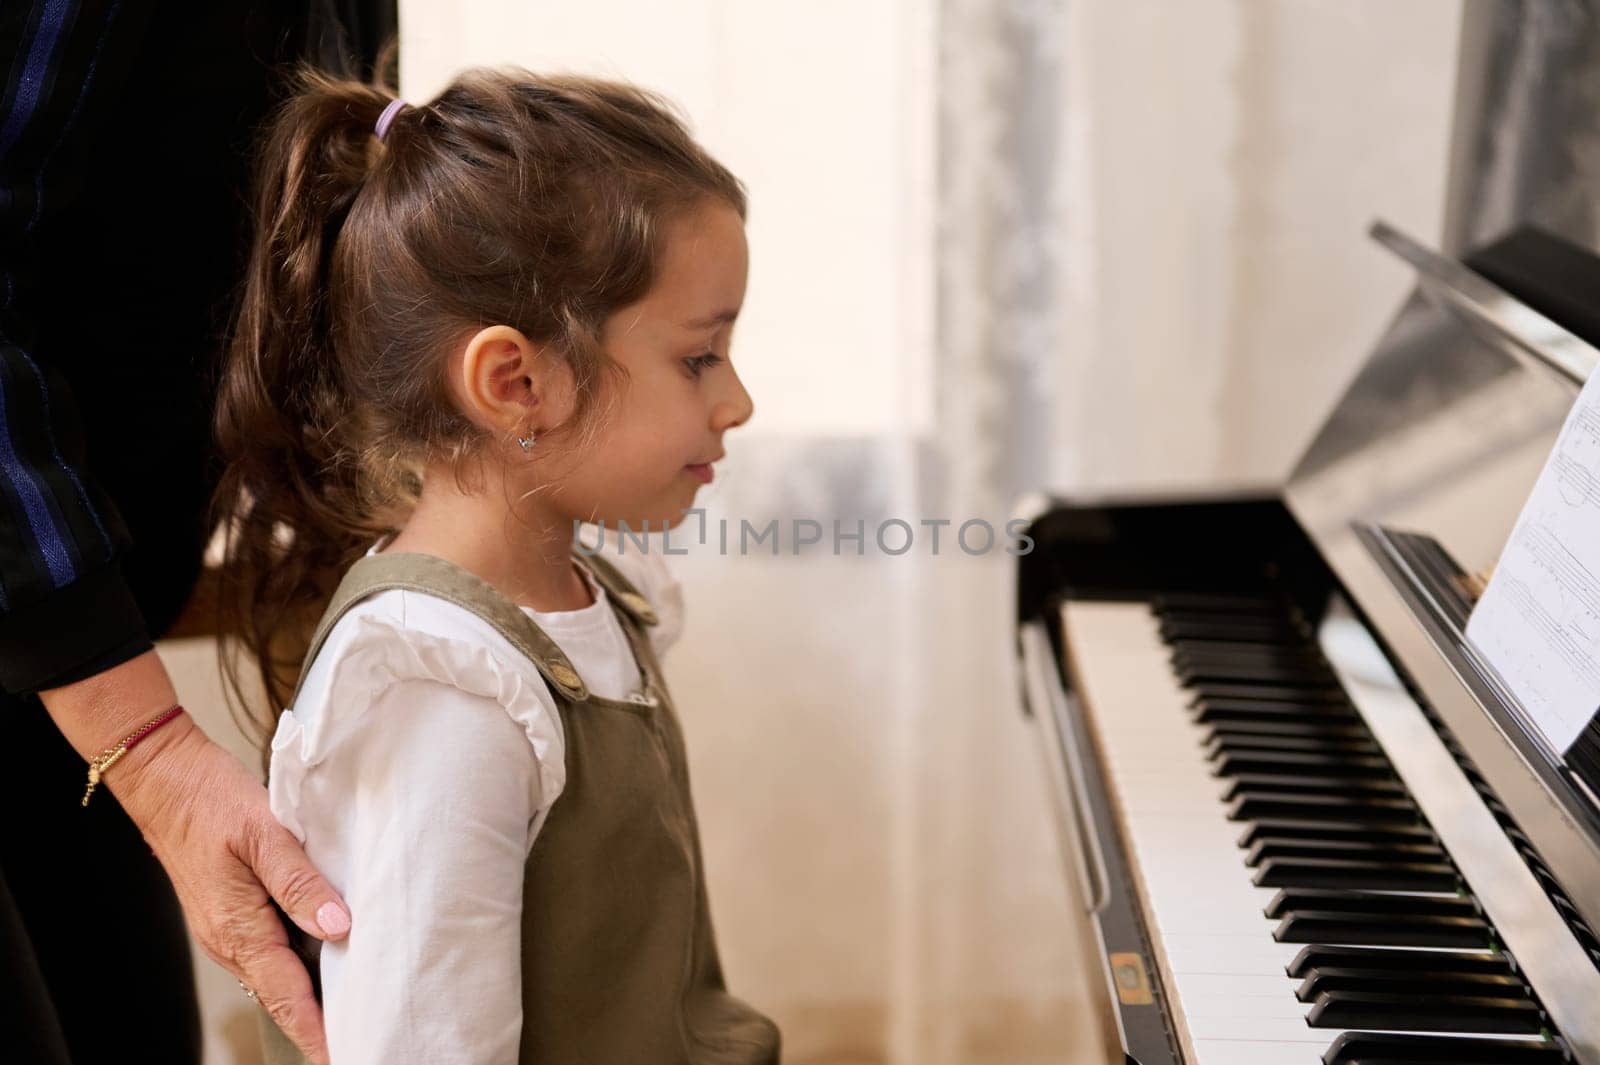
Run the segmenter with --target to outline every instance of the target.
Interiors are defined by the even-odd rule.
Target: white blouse
[[[521,908],[525,859],[565,781],[564,733],[553,697],[537,668],[494,628],[463,607],[432,596],[393,588],[362,599],[335,624],[274,736],[268,789],[272,810],[350,907],[353,923],[346,941],[323,944],[320,963],[331,1064],[511,1065],[517,1060],[521,1030]],[[592,692],[623,699],[638,691],[639,670],[604,589],[584,574],[596,602],[576,611],[526,611],[561,648]],[[605,555],[654,606],[660,622],[647,630],[658,656],[677,640],[683,625],[682,591],[659,551],[641,552],[631,543],[619,554],[608,539]]]

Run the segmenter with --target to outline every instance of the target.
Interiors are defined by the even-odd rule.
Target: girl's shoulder
[[[470,682],[472,674],[539,676],[536,665],[492,624],[469,609],[437,596],[402,588],[391,588],[368,596],[351,606],[333,625],[306,678],[306,689],[312,688],[313,675],[320,672],[327,676],[348,670],[350,657],[359,655],[373,660],[375,679],[429,678],[447,682],[457,679]]]
[[[273,742],[274,762],[281,748],[294,747],[303,761],[314,763],[356,732],[377,695],[397,683],[416,682],[442,684],[499,704],[521,726],[541,763],[558,766],[564,763],[563,740],[555,700],[537,667],[492,625],[468,609],[435,596],[404,589],[388,589],[366,597],[349,608],[331,627],[288,711],[282,716]]]

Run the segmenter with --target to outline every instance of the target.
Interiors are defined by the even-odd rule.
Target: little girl
[[[579,522],[660,530],[680,523],[752,403],[729,360],[730,333],[747,285],[744,187],[695,143],[659,97],[621,83],[508,69],[467,71],[427,105],[407,107],[377,87],[305,71],[266,133],[259,164],[258,228],[221,390],[217,427],[227,464],[216,508],[229,519],[222,609],[255,661],[277,720],[269,751],[271,807],[351,906],[352,931],[317,962],[332,1065],[772,1063],[779,1059],[775,1024],[726,990],[712,929],[678,716],[657,662],[682,627],[681,593],[659,555],[610,538],[599,555],[574,545]],[[264,1027],[270,1063],[301,1060],[269,1020]]]

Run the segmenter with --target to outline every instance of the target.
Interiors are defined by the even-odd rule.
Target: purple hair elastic
[[[388,104],[376,122],[375,131],[377,138],[382,141],[393,118],[402,109],[409,106],[404,100],[396,98]]]

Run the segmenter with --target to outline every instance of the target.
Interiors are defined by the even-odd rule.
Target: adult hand
[[[188,715],[181,715],[149,735],[107,772],[103,785],[111,789],[143,834],[170,877],[194,937],[212,958],[255,991],[283,1032],[315,1063],[326,1065],[328,1059],[322,1017],[305,966],[290,947],[287,934],[268,898],[275,899],[300,929],[320,939],[339,939],[348,933],[350,920],[343,902],[308,860],[298,842],[271,816],[266,791],[239,760],[208,739]],[[63,733],[86,758],[97,754],[178,700],[154,650],[94,677],[39,694]]]

